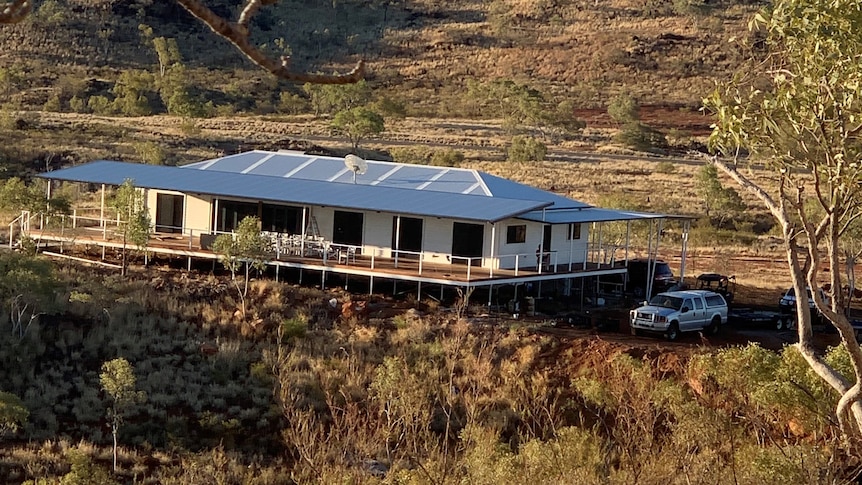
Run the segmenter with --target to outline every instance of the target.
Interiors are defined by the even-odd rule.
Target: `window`
[[[698,298],[695,298],[694,301],[695,309],[698,310],[702,310],[704,309],[704,305],[702,301]]]
[[[723,298],[719,295],[710,295],[712,296],[707,296],[706,301],[709,307],[721,306],[725,306],[726,304]]]
[[[581,238],[581,223],[570,223],[568,229],[567,236],[567,240],[573,240],[571,239],[577,240]]]
[[[511,244],[524,243],[526,240],[526,225],[518,225],[514,226],[507,226],[507,244]]]

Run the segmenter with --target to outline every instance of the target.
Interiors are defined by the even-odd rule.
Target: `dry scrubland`
[[[264,483],[460,483],[495,484],[531,477],[546,483],[838,483],[856,476],[858,457],[836,437],[831,415],[836,399],[792,350],[778,354],[752,346],[719,351],[690,344],[631,346],[594,336],[572,340],[534,334],[527,323],[475,317],[482,309],[469,309],[464,318],[432,301],[395,301],[377,296],[369,300],[366,314],[345,315],[331,309],[327,300],[349,301],[350,295],[263,281],[254,282],[249,295],[251,315],[243,322],[231,285],[223,279],[156,270],[135,271],[127,281],[114,275],[61,263],[58,269],[55,308],[21,338],[0,331],[0,379],[6,391],[20,395],[31,414],[19,434],[7,434],[0,452],[0,475],[5,482],[60,483]],[[105,397],[99,388],[99,366],[120,355],[131,361],[137,374],[136,389],[146,392],[146,400],[127,409],[121,429],[118,473],[111,474]],[[846,356],[835,352],[831,360],[846,363]]]

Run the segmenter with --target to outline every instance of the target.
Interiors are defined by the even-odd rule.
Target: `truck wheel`
[[[720,317],[716,316],[712,320],[710,324],[706,329],[708,333],[714,335],[718,333],[720,329],[721,321]]]
[[[677,322],[672,322],[666,331],[665,336],[668,341],[674,341],[678,339],[679,335],[679,328]]]
[[[777,331],[781,331],[785,328],[785,324],[784,317],[780,316],[776,319],[775,324],[775,328]]]

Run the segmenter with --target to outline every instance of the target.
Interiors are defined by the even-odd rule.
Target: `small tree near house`
[[[257,217],[250,216],[242,219],[233,234],[220,234],[213,243],[213,251],[218,254],[221,261],[231,273],[231,277],[240,299],[242,319],[246,319],[246,298],[248,290],[251,268],[261,270],[265,267],[266,256],[270,249],[271,244],[269,240],[261,234],[260,221]],[[242,287],[237,277],[237,273],[244,268],[244,275]]]
[[[144,193],[136,188],[131,179],[127,179],[117,190],[111,205],[117,210],[119,217],[119,225],[118,230],[122,240],[122,255],[121,274],[125,277],[127,270],[127,247],[130,242],[138,248],[145,250],[151,233],[151,223],[148,211],[146,207]]]

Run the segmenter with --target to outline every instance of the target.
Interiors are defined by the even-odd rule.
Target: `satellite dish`
[[[357,174],[360,175],[365,174],[367,170],[367,162],[363,159],[353,154],[348,154],[344,160],[346,167],[352,171],[353,171],[354,177],[353,182],[356,183],[356,178]]]

